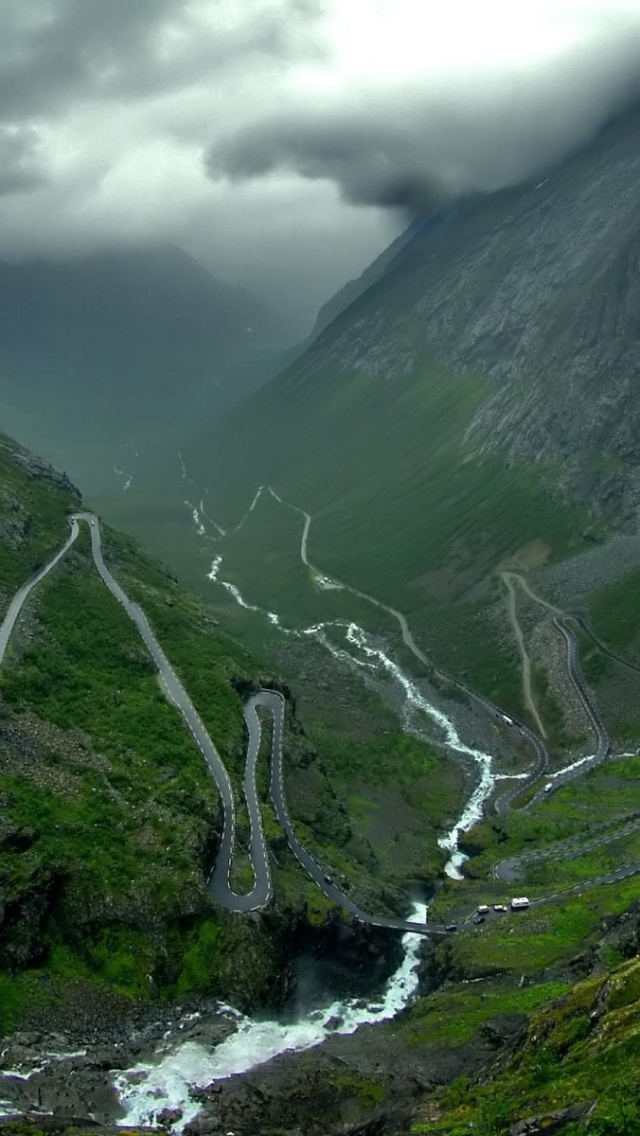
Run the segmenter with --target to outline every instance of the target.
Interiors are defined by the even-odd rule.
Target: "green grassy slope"
[[[236,997],[268,997],[282,961],[266,928],[241,926],[210,902],[205,885],[221,829],[218,795],[211,777],[177,712],[161,694],[153,668],[133,625],[99,579],[91,556],[88,532],[84,529],[69,554],[31,595],[9,647],[0,679],[0,1031],[10,1028],[32,1004],[55,1003],[70,983],[117,991],[130,998],[166,997],[205,991],[236,992]],[[249,653],[219,630],[200,600],[185,593],[160,565],[115,531],[105,530],[105,554],[117,577],[143,605],[169,657],[182,677],[238,785],[244,772],[244,722],[236,681],[255,681],[259,671]],[[63,543],[69,531],[67,516],[79,503],[60,478],[30,458],[28,470],[5,439],[0,454],[1,593],[4,599]]]
[[[308,554],[318,567],[401,609],[427,643],[434,646],[440,661],[515,707],[519,696],[511,655],[487,640],[482,618],[483,605],[499,595],[496,569],[518,551],[536,541],[548,559],[583,548],[581,533],[589,522],[585,510],[561,505],[543,488],[538,470],[506,467],[498,457],[473,453],[464,439],[469,420],[491,387],[479,377],[454,378],[424,362],[408,377],[394,382],[370,375],[290,370],[256,396],[227,426],[227,434],[189,457],[189,469],[196,483],[210,488],[206,510],[225,527],[238,521],[259,485],[268,481],[286,499],[314,515]],[[274,533],[255,512],[241,531],[209,549],[227,557],[222,575],[250,588],[248,598],[304,620],[310,614],[296,586],[272,573],[268,549],[275,549]],[[280,556],[298,558],[300,524],[296,536],[279,536]],[[206,573],[194,544],[188,570]],[[259,506],[274,516],[272,504]]]
[[[165,700],[134,628],[95,574],[86,537],[43,586],[31,605],[0,681],[0,792],[4,805],[0,822],[0,872],[4,904],[0,938],[0,973],[17,973],[15,999],[26,1006],[43,981],[97,980],[135,998],[219,989],[249,981],[242,958],[237,958],[238,974],[229,973],[228,960],[241,931],[208,899],[205,883],[221,828],[218,793],[176,711]],[[229,680],[250,677],[254,674],[249,656],[202,621],[206,614],[158,572],[146,574],[130,548],[123,548],[123,558],[136,573],[149,615],[232,770],[242,765],[243,729],[240,701]],[[265,977],[260,968],[259,933],[254,964],[258,987]],[[119,564],[117,537],[110,537],[111,563]]]
[[[269,999],[287,967],[286,952],[273,921],[234,920],[212,904],[204,887],[222,829],[217,790],[177,712],[162,696],[153,667],[130,620],[98,578],[85,525],[70,552],[31,595],[10,644],[0,680],[0,990],[13,992],[5,998],[0,1029],[8,1029],[34,1000],[61,995],[71,981],[112,989],[130,998],[171,997],[207,991],[244,1001]],[[412,884],[431,885],[444,861],[436,842],[443,816],[453,815],[465,790],[460,771],[424,742],[403,735],[395,716],[371,690],[334,672],[330,657],[319,650],[324,670],[303,679],[295,662],[284,674],[299,675],[300,719],[291,719],[285,743],[288,804],[301,838],[334,872],[344,872],[353,891],[370,910],[405,911]],[[213,609],[181,588],[174,577],[131,539],[103,525],[104,556],[118,580],[143,609],[215,741],[237,789],[238,857],[233,882],[243,890],[253,882],[245,852],[249,829],[241,788],[244,775],[245,734],[239,689],[274,672],[221,629]],[[7,534],[0,563],[0,592],[6,604],[16,587],[61,546],[69,532],[68,515],[79,502],[61,479],[32,459],[29,471],[16,460],[9,441],[1,451],[0,530]],[[268,803],[267,734],[258,778],[276,880],[275,906],[283,927],[310,922],[317,926],[336,916],[292,858]]]
[[[570,1136],[587,1131],[595,1136],[636,1136],[640,1129],[640,1067],[638,1063],[638,1037],[640,1030],[640,962],[635,959],[576,985],[566,994],[549,1002],[544,1000],[552,991],[538,986],[510,997],[498,988],[487,992],[480,1016],[475,1021],[475,1030],[492,1017],[520,1011],[531,1015],[514,1054],[506,1061],[496,1061],[494,1074],[473,1079],[463,1075],[418,1109],[411,1131],[415,1136],[467,1136],[472,1133],[497,1136],[520,1130],[516,1125],[530,1117],[530,1127],[521,1131],[561,1133]],[[464,1040],[460,1033],[460,1000],[453,996],[445,1007],[433,1003],[422,1021],[422,1028],[439,1036]],[[466,1037],[474,1033],[473,1017],[465,1013]],[[446,1012],[444,1023],[437,1015]]]
[[[230,919],[210,905],[202,883],[220,821],[215,790],[176,714],[162,697],[134,629],[93,571],[87,532],[32,598],[0,682],[0,876],[4,906],[0,935],[0,1032],[14,1027],[30,1006],[57,1002],[73,984],[143,999],[214,992],[259,999],[272,986],[279,963],[274,935],[257,923]],[[637,950],[635,914],[640,897],[640,877],[596,888],[445,940],[428,964],[440,986],[387,1030],[429,1069],[431,1055],[451,1053],[482,1035],[487,1019],[519,1012],[533,1015],[520,1049],[493,1071],[445,1088],[416,1109],[416,1133],[503,1135],[517,1118],[596,1100],[595,1132],[623,1133],[636,1115],[637,963],[623,961]],[[442,862],[433,840],[444,811],[455,811],[461,793],[460,774],[428,747],[398,731],[396,719],[373,691],[298,652],[298,640],[285,640],[285,673],[297,675],[298,715],[307,732],[287,737],[287,788],[292,814],[303,837],[335,873],[345,872],[360,896],[432,880]],[[534,866],[514,890],[492,878],[494,860],[571,837],[590,837],[605,825],[613,830],[637,809],[640,758],[609,762],[554,794],[543,808],[482,827],[468,837],[476,852],[465,883],[446,881],[432,905],[433,915],[467,914],[478,902],[504,900],[512,890],[541,894],[569,888],[640,854],[639,833],[583,853]],[[261,668],[246,651],[221,631],[210,608],[189,594],[132,540],[105,528],[105,556],[117,577],[143,607],[238,781],[243,773],[241,704],[230,679],[258,677]],[[4,450],[0,525],[6,525],[21,501],[26,527],[13,531],[13,577],[30,571],[63,541],[74,499],[64,487],[27,477]],[[275,850],[275,882],[286,903],[320,925],[329,913],[323,900],[308,895],[267,809],[264,822]],[[385,1104],[384,1085],[375,1079],[356,1085],[372,1107]],[[279,514],[266,511],[260,524],[276,524]],[[597,1075],[590,1078],[588,1061],[597,1056]]]
[[[640,657],[639,644],[640,614],[640,570],[626,575],[619,581],[603,590],[592,605],[590,614],[595,632],[614,652],[626,653],[630,661],[638,663]]]
[[[31,467],[15,457],[16,453],[24,457],[23,451],[4,435],[0,435],[0,610],[16,589],[62,545],[69,532],[67,515],[77,504],[78,500],[71,487],[55,474],[50,482],[33,474]]]

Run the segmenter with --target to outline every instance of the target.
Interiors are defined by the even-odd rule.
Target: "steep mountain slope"
[[[270,991],[278,969],[276,936],[257,926],[241,927],[211,901],[205,885],[223,826],[218,793],[200,753],[173,707],[159,692],[157,676],[137,631],[96,573],[86,528],[66,556],[32,593],[11,638],[0,674],[0,1033],[29,1005],[54,1003],[70,987],[87,986],[86,1005],[106,987],[137,998],[208,989],[244,989],[252,972]],[[132,542],[108,530],[104,552],[127,591],[138,599],[190,690],[230,769],[242,775],[244,728],[236,683],[254,679],[257,666],[245,650],[219,632],[204,609]],[[79,509],[79,494],[63,476],[0,436],[0,621],[15,590],[63,545],[69,533],[68,514]]]
[[[221,283],[178,248],[167,247],[141,251],[98,254],[65,263],[33,262],[20,265],[0,264],[0,402],[4,427],[60,466],[91,492],[118,485],[113,466],[122,467],[127,477],[154,463],[154,454],[165,446],[180,447],[180,439],[206,414],[208,418],[259,383],[268,372],[278,347],[277,318],[246,292]]]
[[[408,226],[358,277],[348,281],[320,309],[310,339],[312,341],[353,302],[385,275],[400,252],[429,221],[419,219]]]
[[[561,984],[548,983],[511,990],[498,978],[486,977],[473,994],[454,982],[417,1003],[388,1028],[366,1032],[353,1039],[333,1038],[322,1050],[282,1056],[266,1067],[214,1087],[198,1121],[199,1131],[214,1132],[216,1122],[262,1136],[291,1136],[300,1131],[312,1131],[332,1136],[478,1136],[576,1136],[587,1131],[594,1136],[636,1136],[640,1128],[640,1091],[637,1043],[640,1026],[640,961],[635,958],[562,990]]]
[[[348,989],[369,988],[373,968],[382,977],[397,957],[398,943],[383,932],[357,926],[322,893],[295,861],[270,804],[266,747],[261,752],[257,777],[273,895],[265,907],[243,919],[212,898],[207,883],[223,830],[223,811],[214,778],[171,698],[163,696],[158,671],[134,623],[97,573],[90,538],[96,531],[85,519],[72,546],[30,593],[8,638],[1,634],[0,699],[0,1035],[28,1012],[63,1013],[68,1005],[85,1013],[97,1000],[124,1014],[128,1005],[208,993],[231,998],[237,1006],[275,1003],[293,990],[296,956],[312,949],[324,956],[323,973]],[[246,730],[240,694],[260,685],[261,665],[241,644],[222,633],[209,607],[179,587],[175,577],[123,535],[100,524],[105,562],[132,603],[137,603],[224,762],[234,792],[231,886],[244,896],[255,879],[248,852],[251,836],[245,793]],[[353,896],[378,911],[406,910],[408,891],[418,877],[433,880],[444,858],[436,843],[440,812],[428,803],[420,818],[420,832],[397,846],[405,861],[380,867],[370,842],[350,818],[335,788],[334,760],[324,764],[289,706],[283,744],[289,812],[316,856],[348,873]],[[68,542],[70,516],[82,507],[77,489],[48,465],[0,434],[0,628],[16,592]],[[349,705],[349,715],[361,735],[363,719],[373,738],[367,764],[391,765],[402,757],[413,792],[429,770],[435,777],[447,810],[456,807],[460,779],[449,773],[446,761],[422,743],[403,737],[394,715],[370,697],[366,709]],[[330,737],[339,757],[350,741],[336,723]],[[405,778],[395,770],[394,783],[401,792]]]
[[[175,710],[159,693],[155,674],[129,620],[95,573],[86,532],[28,602],[0,675],[0,1035],[22,1022],[37,1028],[3,1041],[9,1071],[63,1048],[70,1050],[76,1095],[68,1093],[68,1065],[46,1077],[46,1095],[36,1103],[67,1123],[86,1085],[95,1093],[122,1068],[121,1037],[131,1032],[124,1020],[135,999],[138,1023],[148,1017],[165,1036],[169,999],[202,1015],[196,1036],[207,1047],[220,1040],[219,1017],[203,995],[223,996],[249,1008],[284,995],[294,974],[300,975],[301,1005],[316,951],[325,977],[336,945],[345,951],[350,979],[380,975],[382,946],[313,902],[314,886],[292,881],[282,836],[264,812],[277,888],[288,893],[263,914],[228,915],[211,902],[203,882],[222,827],[217,794]],[[420,1132],[454,1136],[481,1131],[504,1136],[524,1117],[544,1117],[539,1130],[578,1132],[589,1115],[592,1132],[624,1135],[637,1125],[639,876],[603,884],[602,870],[638,861],[637,793],[640,758],[626,756],[563,786],[538,810],[497,817],[468,834],[473,858],[466,881],[443,880],[431,904],[432,919],[452,911],[460,928],[481,903],[505,901],[505,884],[490,870],[497,858],[577,839],[576,855],[526,864],[517,885],[535,898],[530,911],[487,920],[427,946],[421,966],[421,997],[391,1023],[330,1042],[306,1055],[286,1054],[271,1065],[197,1093],[204,1110],[196,1131],[293,1132]],[[111,529],[104,532],[105,557],[127,592],[139,602],[217,742],[237,785],[242,781],[244,747],[239,695],[260,675],[249,653],[220,632],[207,609],[134,544]],[[319,736],[322,763],[314,763],[313,742],[294,721],[296,736],[286,740],[286,790],[305,777],[304,838],[324,837],[323,853],[349,875],[357,856],[341,833],[350,821],[329,783],[313,798],[311,781],[336,759],[339,711],[360,720],[361,744],[339,754],[352,795],[389,740],[391,721],[381,721],[373,696],[362,706],[338,665],[331,688],[323,677],[312,697],[331,704],[334,725]],[[0,618],[17,586],[61,546],[80,498],[67,479],[0,436]],[[410,736],[385,752],[389,767],[378,809],[393,826],[412,822],[406,809],[399,816],[393,793],[414,765],[424,783],[419,837],[423,840],[444,789],[441,761]],[[379,828],[376,841],[360,855],[361,870],[386,892],[389,849]],[[35,1107],[38,1090],[24,1073],[7,1072],[18,1086],[17,1099]],[[399,873],[408,887],[412,867],[403,850]],[[141,1061],[139,1034],[123,1061]],[[291,954],[306,947],[298,972],[291,965]],[[298,824],[300,807],[293,792],[289,798]],[[536,904],[552,888],[552,903]]]
[[[579,550],[611,525],[633,525],[640,498],[639,464],[640,413],[635,391],[639,355],[637,313],[639,223],[640,113],[637,109],[609,126],[591,145],[539,183],[465,202],[418,230],[394,258],[385,274],[326,328],[301,359],[229,417],[219,435],[209,435],[189,458],[190,473],[212,491],[222,526],[241,516],[259,484],[270,481],[285,498],[315,515],[309,555],[315,564],[397,604],[436,634],[446,605],[475,602],[490,595],[492,573],[511,557],[541,562]]]

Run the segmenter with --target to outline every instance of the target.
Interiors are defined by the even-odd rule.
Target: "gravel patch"
[[[532,575],[533,587],[564,609],[569,611],[585,604],[601,589],[616,582],[625,575],[640,568],[640,534],[616,536],[605,544],[597,546],[570,559],[540,570]]]

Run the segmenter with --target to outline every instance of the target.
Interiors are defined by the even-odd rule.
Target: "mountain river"
[[[250,1019],[227,1007],[221,1007],[220,1012],[237,1019],[237,1030],[212,1050],[192,1041],[185,1042],[157,1063],[139,1065],[121,1074],[115,1083],[125,1114],[118,1122],[119,1126],[152,1125],[163,1109],[179,1109],[183,1115],[172,1127],[176,1134],[201,1111],[201,1105],[190,1096],[190,1087],[203,1086],[252,1069],[287,1051],[301,1051],[318,1045],[333,1034],[353,1034],[360,1026],[378,1023],[391,1019],[407,1006],[418,985],[417,967],[422,936],[408,932],[402,938],[404,954],[401,964],[388,981],[380,997],[364,1005],[362,999],[335,1001],[325,1008],[314,1010],[294,1023],[288,1024],[268,1020]],[[427,914],[425,906],[415,905],[409,918],[413,922],[424,922]]]
[[[378,1000],[363,1004],[362,999],[331,1002],[325,1009],[316,1009],[292,1023],[247,1018],[226,1006],[219,1011],[237,1019],[237,1031],[211,1050],[193,1041],[185,1042],[155,1064],[143,1064],[121,1074],[115,1084],[126,1113],[119,1121],[120,1126],[151,1124],[165,1108],[178,1108],[182,1115],[172,1128],[178,1133],[202,1108],[190,1095],[190,1087],[206,1085],[252,1069],[285,1052],[304,1050],[318,1045],[334,1033],[351,1034],[361,1026],[389,1020],[407,1006],[418,985],[417,969],[421,936],[410,932],[403,936],[404,959]],[[445,870],[453,878],[461,878],[460,867],[466,857],[458,850],[459,835],[482,817],[484,803],[493,790],[496,779],[491,755],[463,742],[453,722],[424,696],[416,682],[378,645],[374,638],[353,622],[322,623],[300,630],[285,628],[278,614],[247,602],[236,585],[221,578],[222,555],[215,556],[208,574],[209,581],[225,588],[238,605],[261,615],[285,635],[314,636],[331,654],[353,665],[383,672],[395,682],[404,696],[404,727],[409,728],[411,714],[426,715],[441,737],[441,745],[475,762],[480,776],[456,823],[438,842],[450,854]],[[202,511],[190,507],[199,537],[204,535]],[[427,912],[425,906],[415,906],[409,918],[413,922],[424,922]],[[339,582],[321,575],[321,586],[326,589],[345,587]],[[301,548],[302,559],[307,563],[305,547],[311,518],[307,517]],[[257,505],[262,490],[258,491],[238,529]],[[344,647],[335,643],[338,635],[344,638]]]

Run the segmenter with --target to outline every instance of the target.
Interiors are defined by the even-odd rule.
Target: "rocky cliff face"
[[[305,360],[309,373],[329,367],[351,372],[354,368],[383,380],[399,382],[424,356],[455,375],[469,372],[490,377],[493,389],[470,423],[467,438],[475,451],[497,450],[513,461],[551,462],[563,488],[585,497],[626,524],[634,524],[640,497],[640,405],[636,396],[640,358],[639,272],[640,234],[640,110],[635,110],[607,128],[589,147],[537,184],[464,203],[418,233],[396,258],[387,274],[323,333]]]

